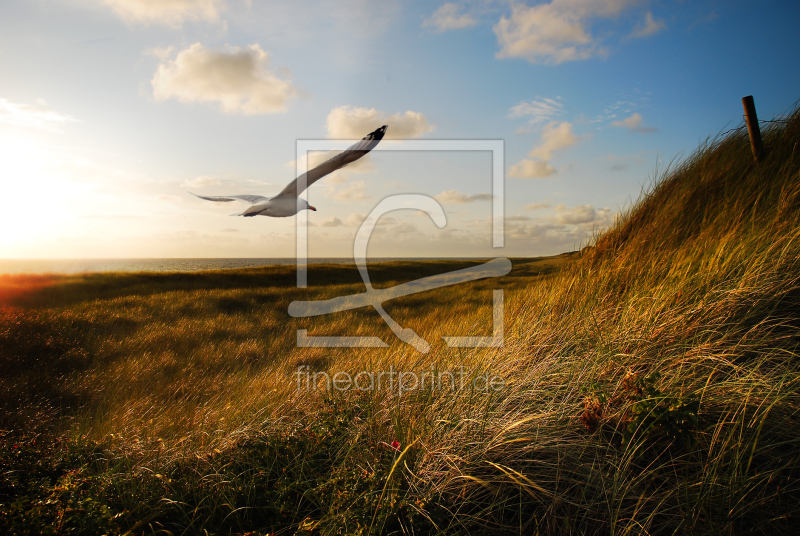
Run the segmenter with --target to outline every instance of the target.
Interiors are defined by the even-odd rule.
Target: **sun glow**
[[[0,236],[0,255],[5,256],[33,241],[52,236],[54,230],[64,230],[64,224],[73,218],[77,208],[73,203],[78,201],[75,183],[59,174],[58,170],[64,159],[45,144],[30,139],[2,136],[0,140],[0,174],[3,178],[3,194],[0,198],[0,224],[5,231]]]

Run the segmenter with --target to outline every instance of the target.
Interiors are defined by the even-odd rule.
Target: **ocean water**
[[[127,272],[149,271],[154,272],[180,272],[258,267],[273,265],[294,265],[297,261],[293,258],[139,258],[135,259],[37,259],[33,260],[13,259],[0,259],[0,274],[74,274],[78,273],[120,271]],[[309,264],[333,263],[338,264],[353,264],[353,258],[316,258],[307,260]],[[406,260],[424,260],[405,258],[370,258],[369,263],[385,261]]]

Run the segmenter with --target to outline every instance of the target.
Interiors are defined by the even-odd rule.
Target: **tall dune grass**
[[[295,289],[290,267],[198,274],[73,276],[23,292],[17,283],[0,327],[4,435],[0,443],[0,460],[8,469],[0,482],[0,527],[19,533],[139,533],[422,534],[792,534],[800,513],[800,459],[798,342],[800,315],[800,113],[765,130],[766,160],[756,165],[743,133],[709,141],[692,156],[664,172],[642,198],[580,254],[518,263],[504,282],[482,281],[400,299],[385,306],[394,319],[434,343],[428,355],[398,342],[373,310],[364,310],[310,319],[288,319],[286,309],[292,299],[320,299],[364,291],[353,268],[329,266],[312,269],[308,291]],[[468,383],[485,372],[504,379],[503,389],[328,390],[298,390],[297,367],[313,372],[466,370]],[[445,347],[440,336],[491,336],[491,292],[499,283],[506,291],[504,346],[464,350]],[[313,334],[381,336],[389,349],[295,348],[297,328]],[[462,262],[377,264],[371,273],[380,287],[465,266]]]

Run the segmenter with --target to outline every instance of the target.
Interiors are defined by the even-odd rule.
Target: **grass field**
[[[724,534],[793,534],[800,523],[800,359],[800,113],[765,130],[766,160],[756,165],[742,131],[708,142],[689,158],[664,172],[618,223],[579,253],[539,259],[515,259],[509,276],[426,292],[385,303],[388,314],[433,344],[427,355],[399,342],[373,309],[364,309],[317,318],[293,319],[286,314],[289,302],[364,292],[355,266],[312,265],[307,289],[296,289],[293,267],[173,274],[98,274],[71,276],[7,276],[0,279],[0,412],[0,532],[14,534]],[[463,367],[470,382],[485,373],[503,378],[503,389],[298,390],[298,366],[310,372],[453,371]],[[369,272],[378,288],[468,266],[480,261],[429,261],[374,264]],[[505,290],[505,342],[501,348],[447,348],[441,336],[491,336],[492,288]],[[315,335],[379,335],[390,347],[351,349],[295,348],[297,328]]]

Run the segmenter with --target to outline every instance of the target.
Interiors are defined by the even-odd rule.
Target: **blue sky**
[[[238,206],[211,204],[187,194],[275,194],[294,177],[297,139],[359,138],[387,122],[390,136],[413,139],[504,139],[506,244],[502,251],[491,248],[491,154],[378,152],[314,185],[307,194],[319,211],[309,214],[309,255],[319,257],[350,257],[354,235],[363,219],[382,198],[399,193],[421,193],[439,199],[449,219],[443,230],[413,210],[387,215],[370,240],[370,256],[529,256],[553,254],[578,248],[613,219],[670,160],[690,154],[704,139],[741,123],[741,97],[752,94],[762,120],[786,113],[800,96],[800,72],[795,55],[800,48],[800,4],[795,2],[596,0],[426,2],[186,0],[4,0],[0,8],[0,167],[5,193],[0,200],[0,258],[127,257],[293,257],[296,218],[231,218]]]

